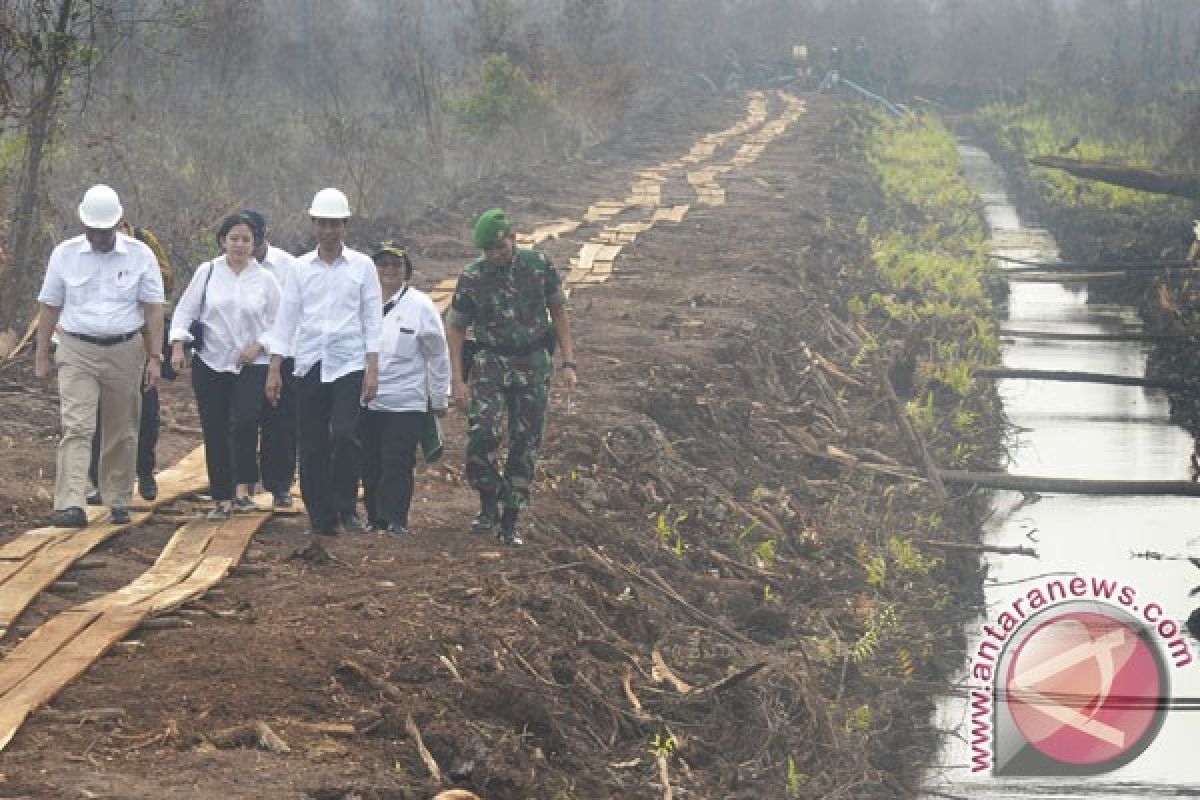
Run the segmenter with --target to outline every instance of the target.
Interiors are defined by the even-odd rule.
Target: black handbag
[[[214,266],[214,262],[210,260],[202,292],[201,304],[196,318],[189,326],[188,331],[192,338],[191,343],[185,343],[184,350],[190,353],[199,352],[203,347],[205,325],[201,320],[206,302],[206,296],[208,284],[211,279]]]

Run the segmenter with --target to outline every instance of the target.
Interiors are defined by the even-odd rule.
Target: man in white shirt
[[[293,272],[284,289],[284,298],[269,338],[271,362],[266,385],[267,400],[275,406],[282,395],[282,364],[284,355],[294,348],[298,427],[298,447],[301,491],[314,535],[336,535],[339,526],[353,534],[367,529],[356,513],[361,451],[356,431],[362,406],[375,398],[377,392],[383,304],[378,276],[371,258],[343,245],[351,212],[345,194],[330,187],[316,193],[309,211],[318,243],[317,249],[295,259]]]
[[[297,421],[294,371],[295,365],[293,341],[282,354],[281,371],[282,385],[278,402],[273,406],[268,406],[262,419],[260,442],[260,469],[264,488],[273,494],[275,507],[286,508],[292,505],[291,491],[296,471],[296,431]],[[294,270],[293,257],[285,251],[270,244],[267,238],[268,230],[266,217],[256,210],[244,209],[241,213],[253,222],[259,234],[254,256],[265,269],[272,273],[281,287],[285,287]]]
[[[59,341],[53,358],[58,374],[62,433],[57,456],[53,524],[60,527],[85,527],[88,521],[84,510],[91,439],[95,430],[99,405],[103,449],[100,460],[99,487],[114,524],[127,524],[133,489],[142,388],[157,388],[161,373],[164,290],[157,260],[148,245],[117,231],[124,213],[115,190],[99,183],[86,192],[77,212],[86,232],[59,244],[52,253],[38,300],[41,305],[37,334],[35,372],[39,380],[47,380],[51,372],[51,342],[57,330]]]

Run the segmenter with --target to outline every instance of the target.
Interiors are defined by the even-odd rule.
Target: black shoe
[[[472,523],[471,532],[475,534],[482,534],[491,532],[497,523],[499,514],[497,497],[480,493],[481,510]]]
[[[293,502],[290,491],[275,492],[273,494],[273,503],[275,508],[289,508],[293,506]]]
[[[158,488],[155,475],[152,472],[138,477],[138,493],[145,501],[152,501],[156,499],[158,495]]]
[[[103,505],[103,501],[102,496],[98,488],[96,489],[92,489],[86,496],[86,503],[90,506],[96,506]]]
[[[406,526],[389,523],[377,528],[377,530],[383,533],[399,536],[407,536],[410,532]]]
[[[121,506],[114,506],[110,508],[110,524],[125,525],[131,523],[131,517],[128,508]]]
[[[232,502],[232,508],[235,513],[242,513],[258,510],[251,497],[247,495],[238,495]]]
[[[56,527],[79,528],[87,527],[88,523],[87,517],[83,509],[79,507],[68,507],[70,508],[55,511],[52,517],[52,524]]]
[[[500,521],[500,526],[497,536],[499,543],[509,546],[518,547],[523,545],[524,543],[517,531],[517,511],[506,509]]]
[[[341,527],[346,533],[353,534],[360,534],[367,533],[369,529],[357,515],[349,515],[341,518]]]

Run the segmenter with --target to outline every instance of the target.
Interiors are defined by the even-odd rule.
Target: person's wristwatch
[[[160,361],[164,360],[164,356],[160,353],[153,354],[148,354],[146,359],[155,359]]]
[[[566,369],[567,368],[577,371],[577,363],[573,360],[563,360],[561,363],[560,368]]]

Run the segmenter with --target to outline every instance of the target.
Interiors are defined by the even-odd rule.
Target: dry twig
[[[405,721],[405,731],[413,738],[420,757],[434,781],[440,784],[444,782],[441,770],[435,759],[425,745],[419,729],[416,724],[411,714],[406,714]]]

